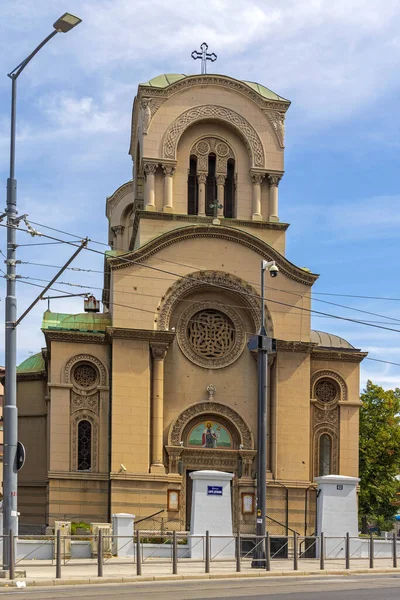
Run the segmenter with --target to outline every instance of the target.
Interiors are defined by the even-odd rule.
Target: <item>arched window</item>
[[[227,163],[227,175],[225,183],[224,213],[224,218],[233,218],[235,214],[234,197],[234,183],[235,163],[234,159],[229,159]]]
[[[197,157],[192,155],[190,158],[190,163],[188,181],[188,215],[197,215],[198,209],[198,194],[197,171]]]
[[[209,207],[217,201],[217,193],[216,170],[216,155],[212,153],[208,157],[208,173],[206,181],[206,204],[205,211],[207,216],[214,216],[214,208]]]
[[[78,446],[77,467],[78,471],[90,471],[92,464],[92,426],[89,420],[81,420],[78,424]]]
[[[331,474],[331,465],[332,447],[332,443],[331,436],[327,434],[322,434],[319,439],[319,476],[323,476]]]

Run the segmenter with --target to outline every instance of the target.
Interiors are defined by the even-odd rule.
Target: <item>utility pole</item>
[[[53,24],[54,31],[41,42],[30,55],[7,75],[12,81],[11,100],[10,164],[9,177],[7,181],[7,201],[6,205],[7,225],[7,246],[6,275],[7,286],[5,306],[5,380],[3,416],[4,420],[3,491],[3,529],[6,536],[11,532],[12,536],[18,536],[17,517],[17,466],[18,418],[16,396],[17,387],[16,368],[17,344],[16,327],[17,323],[16,268],[16,230],[19,221],[17,217],[17,181],[15,175],[16,117],[17,79],[28,64],[44,45],[48,43],[58,32],[67,32],[80,23],[80,19],[67,12]],[[3,568],[7,570],[9,561],[9,538],[5,536],[3,544]]]
[[[252,336],[249,341],[248,348],[258,353],[258,394],[257,427],[257,470],[256,479],[257,483],[256,514],[256,541],[251,568],[265,568],[264,540],[266,532],[266,481],[267,459],[267,403],[268,381],[268,354],[276,352],[276,340],[268,336],[265,324],[265,288],[264,284],[265,272],[268,268],[271,277],[276,277],[279,271],[274,261],[263,261],[261,263],[261,326],[258,335]]]

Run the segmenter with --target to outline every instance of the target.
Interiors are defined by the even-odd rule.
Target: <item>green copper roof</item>
[[[45,371],[45,363],[41,352],[33,355],[23,361],[17,368],[17,374],[24,373],[30,373],[41,372]]]
[[[104,333],[107,327],[111,325],[111,318],[109,314],[101,313],[91,313],[73,314],[53,313],[47,310],[44,314],[42,324],[42,330],[51,330],[74,331],[100,333]]]
[[[143,86],[159,88],[165,88],[174,83],[182,79],[188,77],[192,77],[182,74],[161,74],[144,83],[139,85]],[[255,82],[247,81],[241,81],[255,91],[260,94],[263,98],[275,100],[287,101],[286,99],[280,96],[271,90],[260,84]]]
[[[188,76],[184,74],[162,74],[140,85],[160,88],[164,88]]]
[[[244,83],[253,89],[257,92],[263,97],[269,99],[274,99],[286,101],[286,99],[278,95],[274,92],[266,87],[258,83],[249,81],[243,81],[243,84]]]

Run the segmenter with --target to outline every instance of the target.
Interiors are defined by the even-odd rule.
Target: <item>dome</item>
[[[181,79],[193,77],[198,77],[199,75],[171,74],[161,74],[144,83],[140,84],[143,87],[150,87],[162,89],[168,87]],[[239,81],[258,93],[262,97],[265,99],[274,100],[278,100],[288,102],[287,100],[266,87],[256,82],[236,80]],[[202,77],[215,77],[217,74],[210,74],[208,75],[202,75]],[[234,79],[234,78],[218,75],[218,77],[223,77],[227,79]]]
[[[343,349],[355,349],[348,341],[343,338],[336,335],[325,332],[315,330],[311,330],[311,342],[316,344],[320,347],[328,348]]]

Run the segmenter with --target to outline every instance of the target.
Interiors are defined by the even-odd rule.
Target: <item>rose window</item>
[[[76,367],[74,371],[74,380],[76,384],[80,387],[85,388],[91,388],[96,384],[97,380],[97,373],[94,367],[88,364],[81,364]]]
[[[237,312],[229,306],[218,303],[197,302],[183,312],[179,321],[177,331],[177,339],[182,352],[194,363],[207,368],[219,368],[231,364],[241,353],[244,347],[245,337],[241,319]]]
[[[231,349],[235,341],[235,331],[234,324],[228,316],[217,310],[203,310],[194,315],[190,320],[187,327],[187,335],[188,341],[194,351],[201,356],[208,358],[219,358],[225,356]]]
[[[337,388],[335,384],[331,381],[327,379],[321,379],[316,383],[315,388],[315,396],[320,402],[327,403],[332,402],[336,399],[337,395]]]

